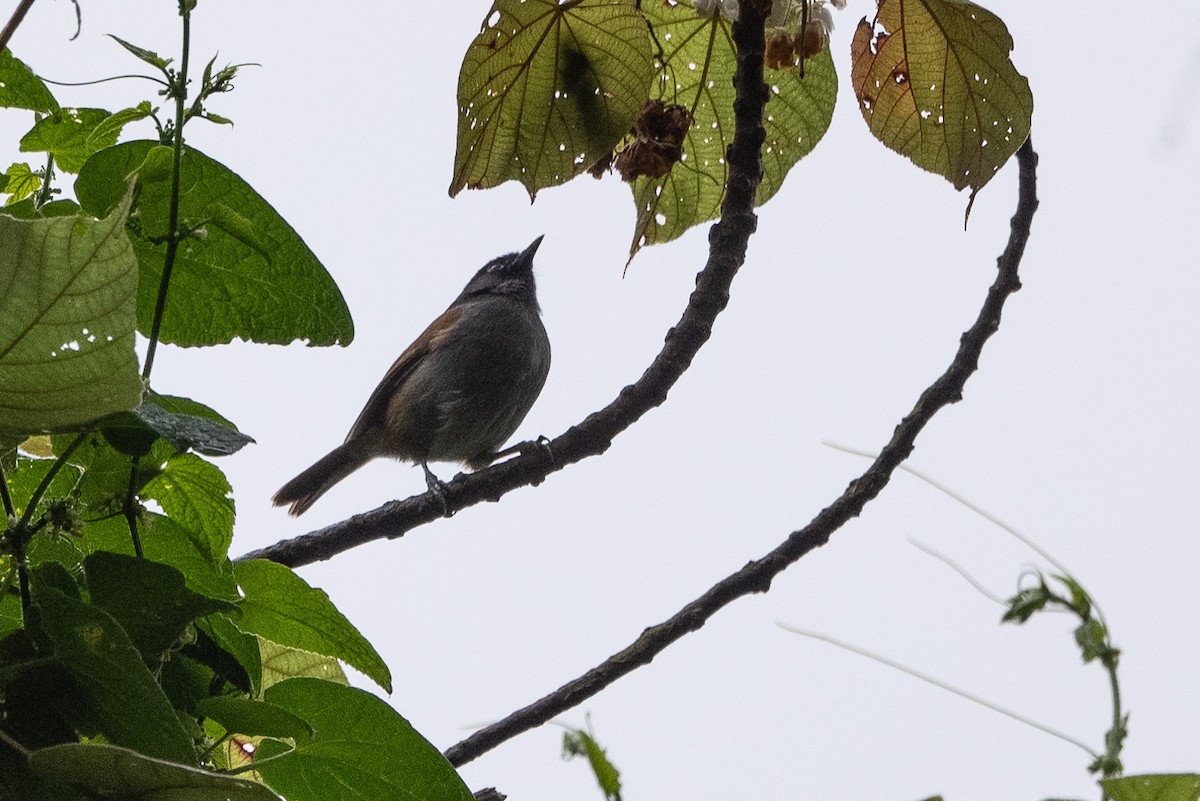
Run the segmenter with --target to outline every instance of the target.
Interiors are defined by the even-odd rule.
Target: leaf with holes
[[[134,341],[138,265],[124,228],[132,193],[128,192],[108,217],[97,221],[82,215],[20,221],[0,214],[0,367],[0,428],[29,432],[67,429],[112,413],[132,409],[139,404],[144,386],[138,373]]]
[[[689,4],[671,6],[647,2],[642,9],[662,47],[664,60],[655,97],[664,103],[684,106],[694,119],[684,139],[682,159],[662,178],[641,177],[631,184],[638,217],[630,250],[631,257],[643,246],[668,242],[680,236],[689,228],[719,216],[728,170],[724,153],[732,140],[734,123],[732,80],[736,65],[736,52],[731,38],[730,23],[719,16],[699,17]],[[762,152],[764,175],[756,195],[756,205],[764,204],[778,191],[790,169],[814,148],[829,127],[836,98],[837,77],[827,46],[821,52],[805,61],[803,77],[798,68],[763,71],[770,93],[764,120],[767,136]]]
[[[533,197],[539,189],[566,182],[609,154],[632,123],[646,101],[654,70],[647,24],[626,0],[585,0],[560,4],[555,0],[496,0],[483,28],[466,52],[458,83],[458,132],[451,197],[464,188],[489,188],[509,180],[519,180]]]
[[[1009,57],[1014,43],[1002,21],[990,12],[965,0],[880,0],[874,24],[861,20],[852,41],[852,80],[861,110],[873,134],[888,147],[909,158],[920,167],[942,175],[959,190],[970,186],[972,198],[1029,137],[1033,100],[1027,81],[1014,67]]]
[[[28,66],[13,56],[10,50],[4,48],[0,53],[0,107],[26,109],[38,112],[52,112],[60,107],[42,80],[37,77]]]
[[[260,343],[285,343],[304,338],[312,345],[349,344],[354,328],[342,294],[317,257],[278,212],[234,171],[188,146],[182,152],[180,170],[179,219],[192,232],[179,246],[171,278],[170,299],[163,316],[160,341],[183,345],[225,344],[236,337]],[[130,173],[138,172],[138,194],[129,232],[141,267],[137,313],[142,333],[150,331],[162,276],[170,214],[172,151],[151,141],[130,141],[99,151],[85,163],[74,186],[82,208],[100,215],[117,203]]]
[[[114,145],[121,131],[122,123],[106,110],[94,108],[65,108],[41,118],[28,133],[23,136],[19,145],[21,152],[47,152],[55,159],[55,164],[64,172],[77,174],[90,155],[102,149]]]

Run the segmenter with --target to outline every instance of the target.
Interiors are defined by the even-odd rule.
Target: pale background
[[[843,85],[831,131],[767,206],[714,337],[662,407],[617,439],[610,451],[494,503],[300,571],[329,595],[382,652],[396,678],[391,703],[441,748],[590,668],[729,572],[764,553],[835,498],[866,462],[822,446],[822,439],[878,449],[927,383],[944,369],[990,284],[1015,202],[1015,169],[1007,166],[980,196],[964,234],[964,195],[874,143],[849,93],[849,36],[873,4],[856,0],[837,15],[832,47]],[[1016,40],[1015,62],[1033,85],[1041,204],[1022,271],[1023,281],[960,404],[941,413],[921,437],[912,462],[1022,529],[1066,563],[1100,602],[1124,652],[1121,675],[1132,724],[1124,761],[1131,772],[1200,769],[1200,603],[1197,599],[1200,452],[1196,232],[1200,217],[1200,119],[1196,114],[1200,5],[1184,0],[1141,5],[990,2]],[[638,377],[678,316],[706,253],[705,228],[641,255],[621,278],[633,217],[629,193],[614,177],[543,191],[532,208],[518,184],[448,199],[455,130],[455,88],[460,57],[489,10],[485,3],[255,3],[202,0],[194,16],[193,63],[260,62],[209,108],[236,121],[235,129],[194,123],[189,142],[239,172],[298,230],[334,275],[354,314],[358,337],[348,349],[252,346],[159,352],[154,387],[210,403],[258,441],[220,464],[236,488],[238,554],[424,489],[420,469],[381,462],[348,479],[299,521],[268,505],[272,491],[339,441],[387,366],[485,260],[547,234],[537,260],[540,295],[555,354],[549,382],[518,436],[557,435]],[[769,594],[741,600],[656,660],[561,719],[591,725],[622,773],[626,799],[916,799],[937,793],[974,801],[1096,796],[1082,751],[878,664],[780,630],[774,621],[822,630],[937,675],[1100,747],[1109,714],[1106,679],[1098,666],[1081,667],[1065,616],[999,628],[1000,609],[905,539],[912,536],[949,554],[995,591],[1008,595],[1033,555],[990,524],[910,476],[903,475],[827,546],[780,576]],[[45,77],[75,82],[139,69],[105,32],[168,55],[179,49],[175,2],[83,3],[83,33],[76,42],[71,4],[39,2],[11,46]],[[472,788],[495,785],[515,800],[600,798],[585,765],[559,761],[560,729],[549,725],[506,744],[464,769]],[[55,90],[63,103],[118,108],[152,96],[148,82]],[[0,113],[6,165],[29,116]]]

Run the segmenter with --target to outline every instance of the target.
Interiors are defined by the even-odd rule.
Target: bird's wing
[[[383,426],[389,403],[425,357],[439,346],[451,333],[462,315],[462,306],[456,305],[450,307],[431,323],[414,342],[409,345],[393,364],[373,392],[348,434],[345,441],[349,442],[367,430]]]

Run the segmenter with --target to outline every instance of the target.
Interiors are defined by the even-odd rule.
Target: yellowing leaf
[[[1029,137],[1033,101],[1027,80],[1017,72],[1009,57],[1014,43],[1001,19],[967,0],[880,0],[873,26],[864,18],[857,27],[852,45],[852,80],[860,108],[873,134],[890,148],[910,158],[918,166],[946,177],[957,189],[972,187],[972,198]]]
[[[133,192],[128,190],[122,202],[104,219],[94,220],[82,214],[24,221],[0,214],[0,357],[0,428],[26,433],[68,430],[95,419],[138,406],[144,386],[138,373],[134,339],[138,265],[124,228]]]
[[[564,183],[608,154],[630,127],[647,98],[654,69],[646,22],[627,0],[584,0],[559,4],[556,0],[496,0],[481,31],[465,54],[458,85],[458,133],[451,196],[466,188],[488,188],[510,180],[519,180],[533,197],[540,188]]]
[[[660,178],[640,177],[631,184],[637,215],[630,258],[644,245],[661,244],[681,236],[688,228],[718,217],[729,172],[724,153],[734,137],[733,82],[737,53],[732,40],[730,23],[717,14],[700,18],[691,4],[666,5],[660,2],[644,2],[642,9],[664,51],[656,95],[662,102],[684,106],[694,120],[684,138],[682,159],[674,164],[669,174]],[[763,70],[770,94],[763,119],[767,137],[762,150],[763,177],[756,194],[755,205],[762,205],[777,192],[790,169],[814,148],[829,127],[836,99],[837,77],[827,46],[815,56],[806,60],[803,77],[798,68]]]

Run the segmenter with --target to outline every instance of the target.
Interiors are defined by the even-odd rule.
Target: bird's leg
[[[431,471],[426,462],[420,462],[423,469],[428,489],[438,500],[444,517],[449,517],[453,514],[449,509],[446,497],[446,485]]]

